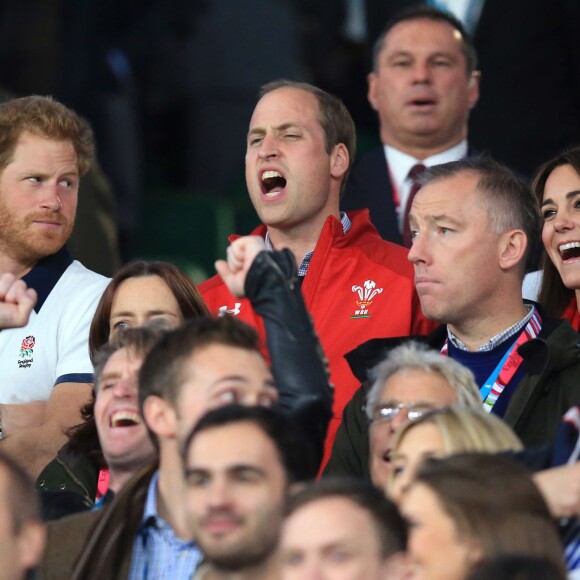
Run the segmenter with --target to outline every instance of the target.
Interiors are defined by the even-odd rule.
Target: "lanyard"
[[[480,389],[480,391],[485,411],[490,412],[498,398],[517,372],[523,360],[521,356],[518,352],[519,347],[528,341],[537,337],[541,328],[541,319],[535,306],[532,316],[520,334],[518,338],[501,360]],[[448,341],[446,340],[441,350],[441,354],[448,356]]]
[[[99,471],[98,482],[97,487],[96,500],[101,500],[107,492],[109,487],[110,473],[108,468],[104,468]]]

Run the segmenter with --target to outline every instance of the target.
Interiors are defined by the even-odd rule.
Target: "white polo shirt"
[[[0,331],[0,403],[25,403],[33,401],[46,401],[50,396],[55,385],[66,382],[91,383],[93,368],[89,358],[88,345],[89,328],[98,302],[109,280],[103,276],[87,269],[79,261],[74,261],[68,250],[64,248],[58,252],[42,260],[22,279],[38,292],[38,302],[26,327]]]

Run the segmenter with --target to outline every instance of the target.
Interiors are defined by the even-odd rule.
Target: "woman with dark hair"
[[[544,223],[542,233],[542,239],[545,249],[543,265],[543,279],[539,297],[539,301],[549,313],[556,317],[568,319],[576,331],[580,330],[580,146],[565,151],[540,167],[533,181],[533,188],[541,207]]]
[[[122,267],[114,276],[102,295],[94,315],[89,334],[89,350],[92,357],[108,341],[115,331],[125,327],[141,326],[147,321],[154,318],[167,320],[170,326],[176,326],[185,320],[208,314],[208,310],[201,296],[189,278],[180,270],[170,263],[159,261],[140,261],[131,262]]]
[[[178,326],[185,320],[209,314],[207,308],[195,286],[184,273],[170,263],[158,261],[135,261],[125,265],[116,273],[102,295],[94,315],[89,334],[89,347],[91,359],[95,366],[97,354],[120,329],[142,326],[151,320],[160,320],[169,328]],[[108,473],[94,419],[94,392],[93,399],[83,409],[81,414],[84,421],[69,431],[69,440],[58,453],[56,458],[42,471],[37,480],[37,487],[50,491],[71,491],[81,495],[86,506],[91,506],[106,493],[108,486]]]
[[[479,454],[461,454],[442,459],[427,458],[417,470],[414,480],[404,493],[400,504],[401,510],[409,526],[408,554],[415,571],[414,580],[463,580],[476,564],[485,559],[506,555],[522,555],[543,558],[551,562],[561,574],[565,574],[563,552],[556,526],[542,497],[525,468],[510,458],[503,456]]]

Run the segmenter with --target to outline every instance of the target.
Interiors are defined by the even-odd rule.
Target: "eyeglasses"
[[[409,420],[415,420],[434,409],[435,407],[431,405],[423,403],[417,404],[407,404],[402,403],[398,404],[381,404],[377,405],[372,414],[372,423],[385,421],[389,422],[399,415],[401,411],[405,410]]]

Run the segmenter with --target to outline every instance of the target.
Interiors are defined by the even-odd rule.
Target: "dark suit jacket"
[[[402,236],[399,230],[395,205],[393,197],[393,190],[383,145],[373,149],[357,158],[351,170],[341,202],[341,207],[343,211],[368,208],[371,221],[380,234],[382,238],[403,246]],[[470,148],[467,154],[475,154]]]
[[[402,237],[398,227],[397,217],[392,188],[383,146],[382,145],[357,158],[351,170],[341,202],[341,209],[345,211],[350,210],[368,208],[371,221],[378,231],[383,239],[402,245]]]

